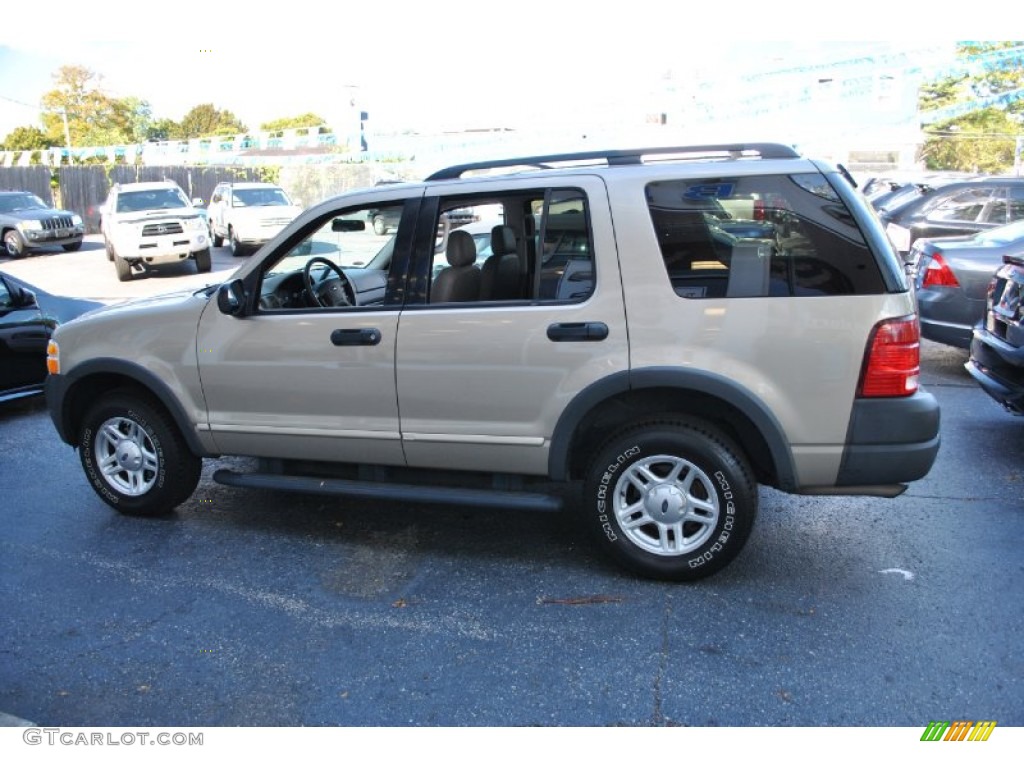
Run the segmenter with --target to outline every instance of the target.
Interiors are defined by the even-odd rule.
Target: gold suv
[[[47,400],[61,438],[78,449],[86,475],[104,501],[127,514],[163,514],[193,494],[203,459],[227,455],[257,457],[252,473],[219,468],[213,478],[226,485],[438,503],[552,510],[570,497],[602,547],[622,565],[648,577],[683,580],[712,574],[740,553],[754,523],[760,483],[793,493],[895,496],[929,471],[939,447],[939,411],[934,397],[919,390],[919,321],[903,270],[874,214],[843,172],[774,143],[587,152],[468,164],[439,171],[425,180],[355,191],[308,208],[223,285],[97,312],[58,328],[51,347]],[[495,225],[483,243],[458,226],[467,211]],[[397,228],[378,235],[373,216],[387,215]]]

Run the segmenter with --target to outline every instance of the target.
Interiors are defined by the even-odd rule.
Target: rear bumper
[[[940,409],[937,401],[930,393],[920,392],[906,398],[857,399],[854,404],[847,442],[836,483],[839,491],[844,486],[873,486],[905,483],[920,479],[928,473],[937,455],[940,444]]]
[[[1014,347],[983,328],[979,327],[974,330],[971,346],[971,358],[965,365],[966,370],[989,396],[1009,410],[1019,415],[1024,415],[1024,347]]]

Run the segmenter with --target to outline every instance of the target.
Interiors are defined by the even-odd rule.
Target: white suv
[[[221,183],[215,188],[208,209],[213,245],[219,247],[227,240],[234,256],[242,256],[266,242],[276,235],[301,212],[301,208],[290,200],[282,188],[271,183],[250,182],[246,183]]]
[[[781,145],[757,144],[580,153],[478,163],[443,170],[423,181],[354,191],[309,208],[221,287],[94,313],[56,329],[46,394],[61,438],[77,447],[89,482],[108,504],[128,514],[163,514],[189,497],[199,481],[201,459],[225,454],[258,458],[251,472],[217,469],[212,479],[233,486],[378,498],[385,494],[410,502],[550,510],[575,497],[584,523],[614,560],[645,576],[691,580],[716,571],[739,554],[754,524],[760,483],[798,494],[897,495],[928,472],[940,447],[937,400],[918,389],[919,331],[915,305],[903,270],[877,219],[845,173]],[[447,221],[452,209],[497,219],[483,263],[472,235]],[[369,212],[383,212],[398,224],[393,236],[374,233]],[[552,492],[552,480],[573,492]]]
[[[108,260],[114,262],[118,279],[124,282],[144,273],[146,267],[175,263],[190,259],[194,260],[198,272],[209,272],[211,268],[209,232],[205,216],[194,206],[201,201],[190,201],[178,185],[172,181],[115,184],[101,210],[101,224]]]

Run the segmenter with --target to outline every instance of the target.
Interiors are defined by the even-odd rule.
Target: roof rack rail
[[[546,169],[553,163],[566,163],[592,161],[603,161],[609,165],[638,165],[644,163],[644,158],[659,155],[689,155],[702,156],[727,155],[732,159],[757,157],[763,159],[791,159],[800,157],[799,153],[791,146],[775,143],[751,143],[747,144],[720,144],[648,148],[624,150],[590,151],[525,157],[468,163],[448,167],[435,172],[424,180],[431,181],[458,179],[468,171],[527,166]]]

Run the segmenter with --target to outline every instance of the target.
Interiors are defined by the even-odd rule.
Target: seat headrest
[[[446,249],[446,258],[449,264],[454,267],[467,266],[475,263],[477,255],[475,243],[471,235],[463,230],[455,230],[450,233]]]
[[[491,249],[494,254],[500,256],[516,252],[516,243],[515,234],[511,227],[504,225],[498,225],[492,228],[491,235]]]

